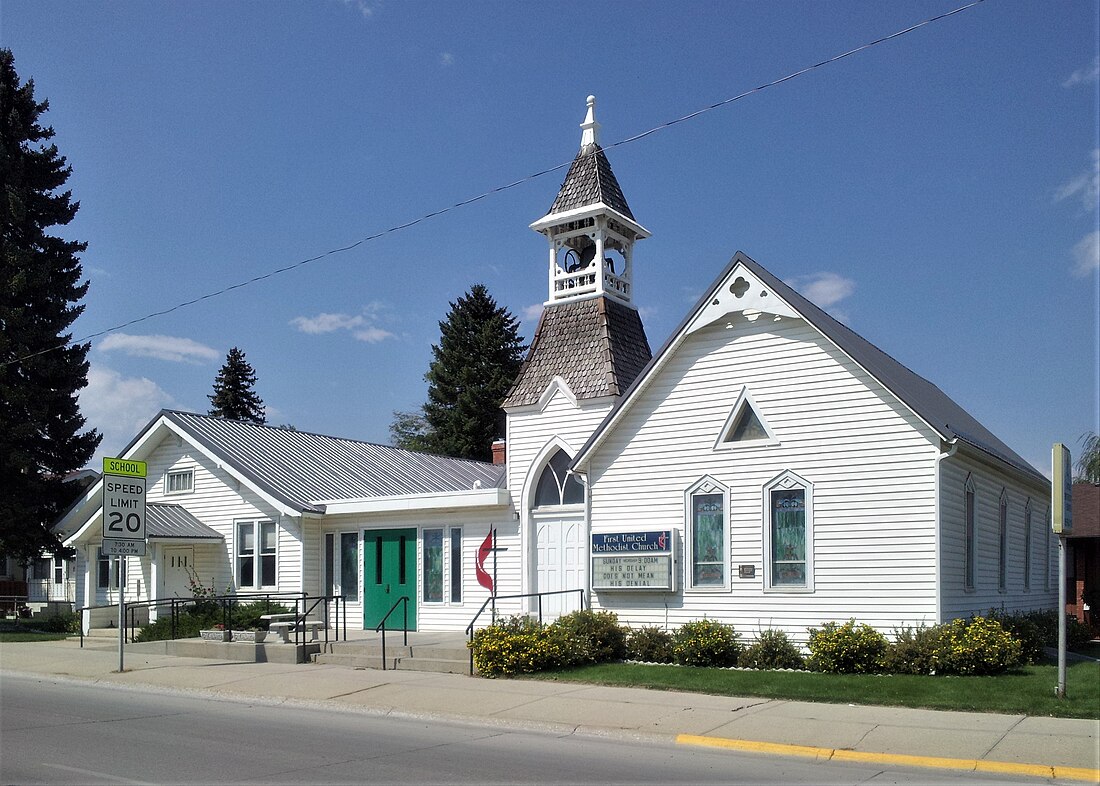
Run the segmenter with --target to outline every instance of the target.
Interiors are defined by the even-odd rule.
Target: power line
[[[274,277],[337,254],[348,252],[366,243],[400,231],[511,189],[567,167],[572,163],[573,159],[536,172],[506,184],[364,237],[348,245],[332,249],[180,303],[87,335],[77,340],[72,340],[0,364],[5,366],[21,362],[75,344],[83,343],[145,321],[156,318]],[[816,70],[980,5],[986,0],[975,0],[967,4],[929,18],[905,28],[743,92],[637,134],[604,146],[605,150],[633,143],[676,125],[683,123],[767,89],[780,85]]]

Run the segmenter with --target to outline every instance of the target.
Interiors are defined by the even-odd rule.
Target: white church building
[[[410,630],[463,630],[489,597],[488,573],[504,613],[541,611],[546,619],[584,605],[614,611],[625,624],[671,626],[706,617],[729,622],[749,638],[763,628],[780,628],[804,642],[807,627],[854,617],[889,635],[898,627],[932,624],[996,608],[1007,611],[1057,607],[1056,542],[1050,530],[1050,484],[1043,476],[936,387],[825,313],[748,256],[738,252],[660,350],[652,354],[633,296],[635,244],[650,234],[635,218],[601,148],[590,96],[579,151],[548,213],[530,226],[547,239],[547,300],[527,358],[505,402],[508,430],[492,464],[425,455],[373,444],[174,411],[160,412],[121,454],[148,463],[147,556],[127,558],[123,576],[101,552],[103,481],[97,483],[55,524],[66,544],[77,548],[77,606],[115,604],[120,580],[128,601],[190,596],[189,579],[238,593],[288,592],[345,597],[349,624],[372,630],[399,597],[409,597]],[[486,559],[482,545],[495,530],[497,551]]]

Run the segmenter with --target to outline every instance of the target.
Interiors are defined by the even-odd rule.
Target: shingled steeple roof
[[[515,383],[503,402],[505,408],[535,405],[549,384],[557,377],[564,381],[578,400],[619,396],[627,389],[651,358],[651,352],[640,317],[635,309],[604,297],[550,305],[544,309],[527,357]]]
[[[573,161],[548,215],[560,214],[579,208],[601,203],[633,220],[633,215],[603,149],[596,142],[583,147]]]

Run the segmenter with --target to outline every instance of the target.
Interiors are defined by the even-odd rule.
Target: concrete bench
[[[279,615],[283,616],[290,616],[291,620],[279,620],[271,622],[268,627],[269,633],[278,636],[281,643],[290,644],[290,635],[299,631],[308,631],[311,635],[312,642],[318,640],[318,631],[325,627],[325,622],[317,620],[306,620],[298,622],[294,620],[295,615]]]

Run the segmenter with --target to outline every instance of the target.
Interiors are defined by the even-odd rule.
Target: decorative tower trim
[[[581,147],[569,170],[549,213],[531,224],[531,228],[547,237],[549,244],[548,293],[546,305],[596,297],[609,297],[632,308],[633,245],[636,241],[650,236],[650,232],[635,220],[607,159],[598,141],[600,125],[595,118],[595,96],[588,96],[585,120],[581,125]]]

